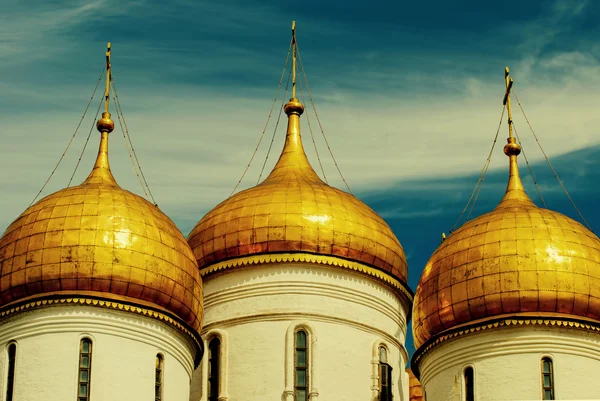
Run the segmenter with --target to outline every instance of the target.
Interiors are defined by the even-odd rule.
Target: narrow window
[[[388,364],[388,360],[387,349],[384,347],[380,347],[379,350],[379,401],[390,401],[393,399],[392,388],[392,367]]]
[[[162,392],[163,372],[163,356],[158,353],[156,357],[155,370],[155,401],[160,401],[163,399],[162,396],[163,390]]]
[[[220,340],[218,337],[214,337],[209,344],[208,378],[208,401],[218,401],[219,385],[219,372],[220,344]]]
[[[554,400],[554,392],[553,373],[553,369],[552,360],[549,358],[542,358],[542,390],[543,400]]]
[[[295,401],[308,401],[308,356],[307,335],[305,331],[301,330],[296,332],[295,345],[295,388],[296,396]]]
[[[6,397],[6,401],[13,401],[14,378],[15,372],[16,350],[16,343],[11,343],[8,348],[8,371],[7,384]]]
[[[467,367],[464,371],[465,398],[465,401],[474,401],[474,371],[472,367]]]
[[[81,340],[80,345],[79,370],[79,376],[78,397],[78,401],[90,401],[90,385],[91,365],[92,347],[92,343],[90,339],[85,338]]]

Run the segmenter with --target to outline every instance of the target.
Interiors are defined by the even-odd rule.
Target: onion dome
[[[219,270],[247,264],[289,261],[307,261],[330,264],[360,270],[387,280],[392,279],[399,287],[407,289],[407,265],[403,248],[389,226],[368,206],[352,195],[330,186],[321,180],[310,164],[303,149],[300,128],[300,117],[305,108],[295,96],[295,79],[293,79],[292,97],[283,109],[288,117],[287,133],[283,150],[274,168],[265,180],[256,186],[238,193],[225,200],[204,216],[189,234],[188,239],[203,275]],[[295,48],[292,71],[295,72]]]
[[[424,397],[423,390],[421,384],[414,374],[410,368],[406,370],[409,378],[408,382],[409,392],[409,401],[424,401]]]
[[[128,310],[147,315],[169,322],[193,337],[198,337],[202,316],[202,285],[195,259],[184,237],[172,221],[156,206],[119,186],[112,175],[108,158],[108,137],[114,126],[107,105],[97,125],[101,137],[98,155],[91,173],[81,185],[63,189],[40,200],[21,214],[8,228],[0,239],[0,312],[6,313],[52,303],[75,302]],[[108,67],[107,76],[107,103],[110,73]]]
[[[578,222],[557,212],[537,207],[525,193],[518,171],[517,156],[522,150],[512,135],[512,118],[510,114],[510,96],[507,90],[510,136],[504,150],[509,159],[509,180],[505,195],[499,205],[492,211],[466,223],[443,241],[427,263],[416,291],[413,309],[413,334],[415,345],[419,347],[438,338],[443,334],[488,324],[504,317],[536,317],[588,323],[600,321],[600,239]]]

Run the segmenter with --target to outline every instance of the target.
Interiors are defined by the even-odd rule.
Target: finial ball
[[[504,153],[508,156],[516,156],[520,154],[521,152],[521,146],[517,143],[516,142],[514,137],[510,137],[507,144],[504,148]]]
[[[284,111],[288,116],[292,114],[294,114],[301,115],[304,111],[304,107],[302,103],[296,98],[291,98],[288,103],[284,106]]]
[[[100,132],[105,132],[110,133],[114,130],[114,126],[115,126],[114,122],[110,117],[110,113],[106,112],[102,113],[102,118],[97,121],[97,130]]]

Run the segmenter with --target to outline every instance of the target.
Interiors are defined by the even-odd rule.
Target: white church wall
[[[227,388],[219,392],[219,401],[293,400],[294,381],[294,330],[299,327],[307,330],[309,345],[309,391],[311,400],[373,400],[374,390],[373,347],[381,342],[389,348],[389,361],[393,368],[394,400],[408,401],[405,368],[407,356],[404,346],[406,331],[406,312],[409,308],[392,288],[376,279],[354,271],[314,264],[282,263],[241,268],[212,276],[204,282],[205,303],[203,333],[205,339],[216,332],[226,333],[226,372]],[[207,401],[208,352],[194,376],[191,401]]]
[[[193,369],[193,346],[190,341],[165,323],[146,317],[123,311],[104,309],[97,307],[68,304],[47,307],[18,314],[3,321],[0,327],[0,348],[2,356],[1,399],[5,397],[7,374],[7,346],[11,341],[17,344],[14,384],[14,401],[57,401],[76,399],[78,386],[80,340],[86,337],[92,340],[90,399],[115,401],[154,399],[155,391],[155,359],[158,352],[164,356],[163,401],[183,401],[189,398],[190,379]]]
[[[468,365],[474,368],[474,394],[476,400],[496,401],[505,400],[540,400],[542,395],[541,359],[547,356],[553,360],[555,399],[597,399],[600,392],[600,381],[596,380],[597,373],[600,369],[600,334],[556,326],[508,326],[477,332],[459,337],[440,344],[424,356],[419,366],[421,383],[427,396],[427,400],[442,401],[465,401],[465,391],[463,371]]]

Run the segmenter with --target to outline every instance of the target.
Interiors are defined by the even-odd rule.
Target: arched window
[[[83,338],[80,343],[79,371],[78,401],[89,401],[90,397],[91,369],[92,345],[92,341],[87,338]]]
[[[157,354],[156,358],[155,367],[155,401],[160,401],[164,398],[162,397],[163,391],[163,368],[164,360],[162,354]]]
[[[11,343],[8,347],[8,370],[6,390],[6,401],[13,401],[14,379],[15,372],[16,352],[16,343]]]
[[[467,367],[464,371],[464,375],[465,397],[465,401],[474,401],[474,371],[472,367]]]
[[[380,345],[379,350],[379,401],[390,401],[393,399],[392,386],[392,367],[388,363],[388,352],[386,348]]]
[[[552,359],[545,357],[547,358],[542,358],[541,364],[542,384],[542,394],[543,400],[554,400],[554,398],[553,368]]]
[[[307,333],[303,330],[296,331],[295,342],[295,389],[296,397],[295,401],[308,401],[308,362],[308,354]]]
[[[220,340],[218,337],[214,337],[209,344],[208,379],[208,401],[218,401],[219,391],[219,373],[220,365],[219,367],[220,351]]]

